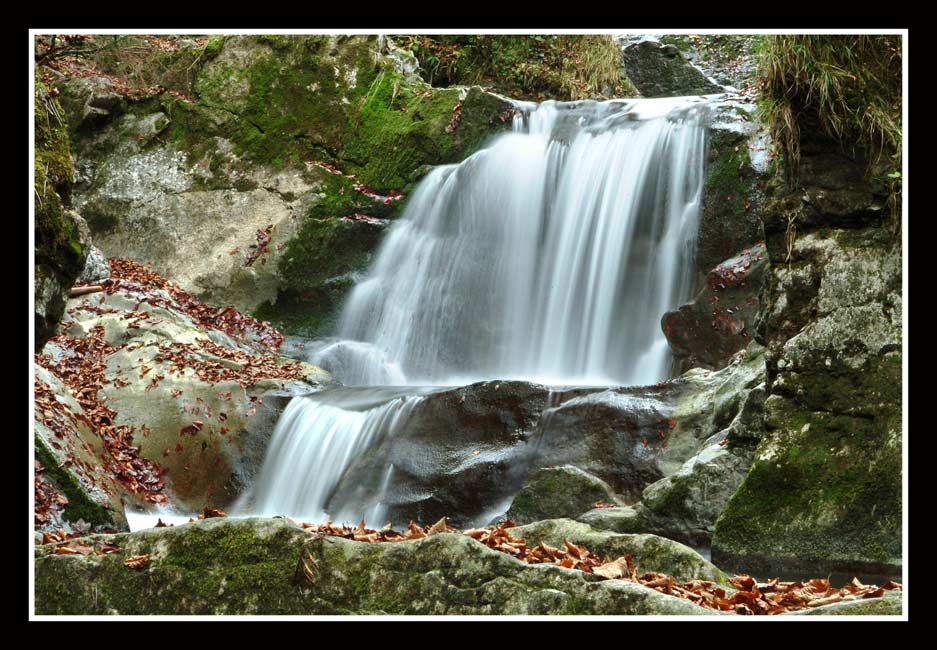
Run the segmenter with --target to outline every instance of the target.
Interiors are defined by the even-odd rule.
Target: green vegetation
[[[62,519],[71,522],[82,520],[93,526],[115,526],[115,517],[107,508],[93,501],[85,488],[81,486],[76,476],[61,466],[58,460],[37,433],[35,437],[35,456],[44,467],[48,478],[55,488],[61,492],[67,497],[68,501],[62,512]]]
[[[84,263],[83,251],[76,224],[65,212],[69,204],[69,192],[73,174],[67,125],[60,104],[36,75],[34,102],[35,127],[34,192],[36,202],[35,237],[36,263],[48,265],[66,281],[71,282],[80,272]]]
[[[419,60],[426,80],[435,85],[479,85],[492,87],[497,91],[517,98],[541,100],[549,98],[573,100],[598,97],[627,96],[637,93],[622,70],[620,48],[610,35],[462,35],[430,36],[400,36],[401,46],[412,50]]]
[[[816,128],[846,146],[859,148],[885,170],[874,170],[883,176],[901,168],[902,41],[899,35],[774,35],[764,39],[760,52],[759,73],[763,83],[760,104],[762,117],[783,150],[789,180],[794,181],[798,176],[802,131]]]

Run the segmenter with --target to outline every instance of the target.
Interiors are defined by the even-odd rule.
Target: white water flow
[[[407,384],[461,384],[489,378],[527,379],[543,383],[614,384],[655,384],[669,373],[671,358],[659,321],[663,313],[689,298],[703,174],[706,129],[700,118],[707,102],[699,97],[657,100],[561,103],[546,102],[515,118],[514,129],[462,163],[435,168],[418,187],[400,220],[392,226],[366,279],[355,287],[342,313],[339,338],[370,344],[365,356],[361,348],[345,351],[359,357],[336,365],[349,372],[341,380],[349,384],[376,383],[402,373]]]
[[[670,98],[659,100],[525,104],[515,117],[513,130],[459,164],[437,167],[421,182],[400,219],[391,228],[366,279],[356,286],[343,310],[338,341],[319,346],[311,358],[348,386],[413,386],[465,384],[482,379],[524,379],[546,384],[614,385],[655,383],[669,375],[671,356],[659,323],[662,315],[690,297],[699,205],[703,182],[707,101],[702,98]],[[421,397],[413,387],[408,393],[374,389],[367,403],[360,394],[346,403],[320,395],[293,399],[277,424],[263,467],[244,508],[257,514],[284,514],[313,520],[369,518],[368,524],[381,525],[382,495],[365,495],[357,504],[329,502],[354,459],[403,426]],[[388,464],[376,483],[387,492],[393,470]]]
[[[240,504],[237,510],[249,509],[250,513],[262,515],[287,515],[315,522],[333,519],[357,522],[362,513],[343,510],[327,513],[327,504],[351,462],[388,434],[393,434],[421,397],[417,396],[401,396],[393,398],[378,406],[364,410],[353,410],[363,405],[358,401],[330,404],[317,401],[309,397],[296,397],[291,400],[275,427],[264,463],[247,503]],[[380,516],[383,509],[378,499],[368,510],[369,521]],[[380,484],[381,490],[386,490],[392,468],[388,467]]]

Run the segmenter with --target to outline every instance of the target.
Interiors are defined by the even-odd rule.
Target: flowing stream
[[[347,386],[453,386],[488,379],[518,379],[550,385],[647,385],[669,376],[672,359],[659,323],[662,315],[690,297],[706,145],[707,99],[695,98],[519,104],[512,129],[458,165],[437,166],[420,183],[399,220],[390,228],[365,279],[355,287],[343,310],[337,339],[319,344],[310,357]],[[240,508],[247,512],[352,521],[365,517],[369,524],[380,525],[384,500],[395,468],[387,463],[354,499],[331,500],[353,462],[400,432],[428,389],[349,388],[293,399],[275,428],[262,470]]]

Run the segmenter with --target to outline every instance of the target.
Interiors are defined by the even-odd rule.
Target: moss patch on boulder
[[[40,614],[672,614],[708,615],[715,612],[631,582],[600,580],[597,576],[553,565],[527,565],[506,554],[490,549],[467,536],[445,533],[401,543],[369,543],[315,535],[282,519],[215,519],[128,534],[94,537],[120,547],[119,554],[72,556],[52,554],[50,545],[36,547],[35,573],[36,612]],[[122,564],[129,556],[150,554],[150,562],[137,570]],[[304,576],[303,560],[311,569]]]

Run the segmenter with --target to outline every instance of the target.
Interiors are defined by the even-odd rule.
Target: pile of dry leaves
[[[47,525],[57,518],[61,511],[68,503],[67,497],[55,489],[45,477],[45,469],[37,459],[35,462],[34,483],[35,498],[34,517],[35,524],[39,526]]]
[[[218,308],[209,307],[186,292],[173,283],[140,264],[131,260],[119,258],[110,258],[109,262],[111,270],[111,278],[103,283],[105,291],[110,295],[121,289],[138,290],[142,289],[147,292],[147,302],[174,310],[182,311],[194,319],[201,326],[219,330],[244,342],[251,342],[262,345],[268,351],[278,351],[283,341],[283,335],[269,323],[239,312],[231,305]],[[153,293],[154,289],[162,290],[169,294],[171,301]]]
[[[825,579],[813,579],[806,582],[782,582],[777,579],[761,583],[747,575],[735,575],[728,580],[738,590],[731,593],[717,583],[699,579],[680,583],[672,576],[654,572],[638,574],[632,555],[611,560],[607,557],[601,558],[587,548],[565,540],[563,549],[542,543],[529,547],[524,540],[512,537],[507,530],[515,525],[511,520],[495,526],[459,531],[447,525],[445,517],[431,526],[422,527],[411,521],[406,532],[398,532],[387,527],[378,531],[366,528],[363,521],[356,527],[337,526],[329,522],[319,525],[303,523],[302,527],[320,534],[336,536],[366,542],[398,542],[421,538],[444,532],[453,532],[468,536],[491,548],[510,555],[523,562],[531,564],[549,563],[590,573],[605,579],[618,579],[637,583],[664,593],[689,600],[704,608],[750,615],[773,615],[816,607],[842,601],[880,597],[888,590],[902,590],[899,583],[889,581],[878,587],[862,584],[856,579],[849,585],[836,589]]]
[[[141,457],[139,447],[133,447],[133,428],[128,425],[115,425],[116,412],[97,399],[97,393],[108,381],[105,377],[106,357],[117,350],[104,339],[104,328],[99,325],[92,329],[85,338],[73,338],[61,332],[50,340],[69,350],[55,363],[50,356],[35,354],[35,362],[51,372],[64,382],[84,411],[87,423],[102,442],[108,453],[104,455],[105,469],[129,491],[152,503],[166,503],[159,465]],[[64,423],[55,413],[63,409],[49,389],[45,389],[41,382],[36,382],[36,416],[60,438],[65,434]]]
[[[204,339],[199,339],[196,343],[188,344],[176,342],[160,343],[154,361],[169,362],[169,372],[180,375],[188,368],[194,370],[196,376],[203,381],[213,384],[221,381],[232,380],[245,387],[255,384],[264,379],[301,380],[305,375],[302,364],[296,361],[281,361],[278,357],[268,354],[250,354],[219,345]],[[218,361],[206,360],[206,354],[219,359]]]

